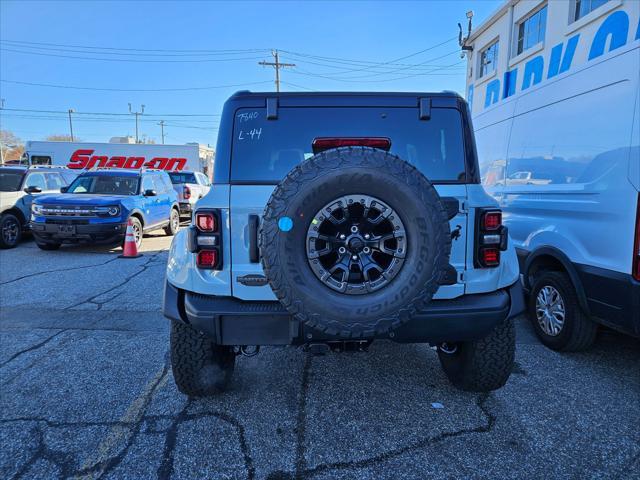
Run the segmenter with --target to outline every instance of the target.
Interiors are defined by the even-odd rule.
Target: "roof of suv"
[[[463,98],[456,92],[452,91],[430,92],[340,92],[323,91],[315,92],[252,92],[248,90],[242,90],[234,93],[230,98],[249,97],[257,97],[276,96],[280,98],[293,97],[383,97],[452,97]]]

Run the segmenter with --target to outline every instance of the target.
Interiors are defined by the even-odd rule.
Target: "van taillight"
[[[183,189],[183,197],[186,201],[187,200],[191,198],[191,191],[189,187],[188,186],[184,186]]]
[[[380,149],[387,151],[390,149],[391,141],[389,138],[381,137],[321,137],[313,139],[312,148],[314,153],[318,153],[329,149],[350,146],[362,146]]]
[[[190,229],[190,239],[189,243],[191,252],[196,253],[196,267],[203,269],[221,270],[223,262],[222,253],[222,236],[219,210],[199,210],[195,212],[194,220],[194,225]]]
[[[474,259],[475,267],[486,268],[494,268],[499,266],[501,251],[507,250],[508,238],[508,231],[506,227],[502,225],[502,212],[499,210],[478,209],[476,217],[475,252]]]
[[[632,275],[634,279],[640,281],[640,195],[639,193],[638,198],[636,213],[635,235],[633,256],[632,269]]]

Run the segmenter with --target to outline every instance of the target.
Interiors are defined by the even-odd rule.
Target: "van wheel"
[[[173,374],[176,385],[181,392],[190,396],[208,396],[224,391],[232,376],[234,369],[236,355],[231,347],[217,345],[189,325],[178,321],[172,321],[170,340],[170,354]]]
[[[498,389],[505,385],[513,369],[515,354],[515,328],[512,319],[506,319],[496,326],[488,336],[479,340],[449,344],[445,343],[438,346],[438,356],[445,374],[456,387],[462,390],[476,392],[486,392]]]
[[[168,225],[164,229],[165,235],[172,236],[176,234],[179,228],[180,218],[178,210],[174,208],[172,208],[170,216],[170,220]]]
[[[581,310],[575,289],[569,277],[563,272],[549,271],[544,273],[535,280],[529,300],[529,315],[535,330],[542,343],[553,350],[562,351],[578,351],[586,349],[593,344],[597,331],[597,325]]]
[[[6,249],[15,247],[20,241],[22,234],[22,227],[18,218],[14,215],[10,213],[1,215],[0,220],[0,248]]]

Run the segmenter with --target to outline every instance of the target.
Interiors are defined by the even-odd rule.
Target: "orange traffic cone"
[[[128,221],[125,237],[125,240],[123,248],[123,253],[118,257],[123,258],[137,258],[142,256],[142,254],[138,253],[137,247],[133,230],[133,226],[130,218]]]

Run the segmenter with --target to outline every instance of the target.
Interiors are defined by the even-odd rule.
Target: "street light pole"
[[[134,114],[135,116],[136,140],[136,144],[139,143],[138,134],[138,116],[143,114],[144,113],[145,105],[141,105],[141,111],[139,112],[135,111],[132,111],[131,103],[128,103],[129,111],[129,113]]]
[[[69,123],[70,130],[71,142],[74,142],[74,137],[72,123],[72,118],[71,114],[75,112],[74,111],[73,109],[68,109]]]

